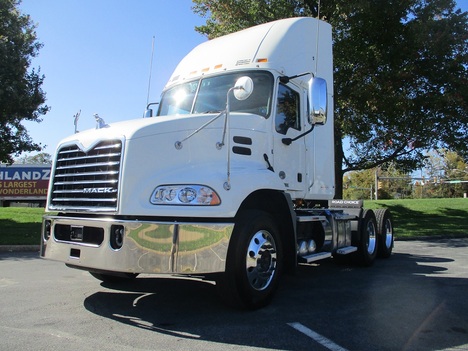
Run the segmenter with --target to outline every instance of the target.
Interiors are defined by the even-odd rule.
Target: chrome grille
[[[119,183],[120,167],[122,152],[122,142],[119,140],[111,140],[109,141],[103,141],[87,152],[82,151],[77,145],[70,145],[60,148],[58,152],[53,179],[53,187],[51,193],[50,210],[80,210],[103,211],[115,211],[117,207]]]

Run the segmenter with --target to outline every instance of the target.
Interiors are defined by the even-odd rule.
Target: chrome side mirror
[[[327,95],[327,83],[325,79],[316,77],[314,77],[309,80],[309,109],[310,113],[309,118],[309,122],[313,125],[317,124],[320,125],[324,125],[327,120],[327,104],[328,100]]]
[[[254,86],[253,80],[251,78],[247,76],[243,76],[237,80],[233,88],[235,98],[240,101],[245,100],[252,94]]]

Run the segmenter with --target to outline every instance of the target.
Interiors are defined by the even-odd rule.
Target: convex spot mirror
[[[233,89],[235,98],[240,101],[245,100],[252,94],[254,86],[253,80],[249,77],[247,76],[243,76],[237,80]]]
[[[313,125],[324,125],[327,120],[327,85],[326,80],[322,78],[314,77],[309,80],[309,112],[310,110],[309,122]]]

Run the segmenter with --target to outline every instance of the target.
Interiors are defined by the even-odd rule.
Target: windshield
[[[252,95],[247,100],[239,101],[234,98],[230,98],[230,110],[240,112],[252,113],[267,117],[269,116],[271,107],[271,100],[273,88],[273,78],[271,74],[267,72],[257,71],[245,71],[204,78],[178,85],[165,91],[162,96],[158,113],[158,116],[203,113],[216,113],[224,110],[226,106],[226,98],[228,90],[234,86],[237,79],[243,76],[248,76],[253,80],[254,88]]]

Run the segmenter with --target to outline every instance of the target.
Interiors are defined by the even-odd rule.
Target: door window
[[[281,84],[279,85],[278,94],[276,114],[275,119],[276,131],[281,134],[286,135],[289,128],[300,130],[299,98],[299,94],[290,88],[285,85]]]

